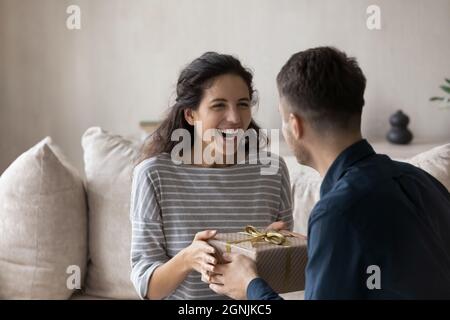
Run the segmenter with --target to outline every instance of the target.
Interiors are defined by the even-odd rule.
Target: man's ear
[[[303,137],[304,131],[304,126],[303,119],[297,115],[293,113],[290,113],[289,116],[289,121],[291,129],[291,133],[295,139],[300,139]]]
[[[194,126],[195,122],[195,121],[193,113],[193,109],[189,108],[185,108],[187,109],[184,109],[184,115],[185,119],[190,125]]]

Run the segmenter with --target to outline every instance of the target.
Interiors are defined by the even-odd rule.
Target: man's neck
[[[321,147],[316,149],[318,150],[311,151],[312,162],[311,166],[319,172],[323,178],[333,163],[342,152],[349,147],[362,139],[361,134],[355,134],[355,135],[342,138],[330,138],[323,142],[318,141],[315,145]]]

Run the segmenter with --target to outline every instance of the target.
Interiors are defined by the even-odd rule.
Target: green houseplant
[[[445,93],[444,96],[435,96],[430,98],[430,101],[441,101],[441,103],[439,105],[440,108],[446,108],[450,109],[450,79],[445,79],[446,83],[446,84],[440,86],[440,87],[444,92]]]

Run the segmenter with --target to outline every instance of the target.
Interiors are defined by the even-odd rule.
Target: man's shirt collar
[[[346,170],[357,162],[362,160],[370,156],[375,154],[375,152],[369,143],[364,139],[362,139],[347,148],[337,157],[328,170],[323,180],[320,191],[320,196],[321,198],[332,189],[338,180],[345,174]]]

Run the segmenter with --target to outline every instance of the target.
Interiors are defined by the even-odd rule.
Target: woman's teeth
[[[218,129],[216,130],[224,136],[234,136],[238,134],[239,130],[240,129]]]

